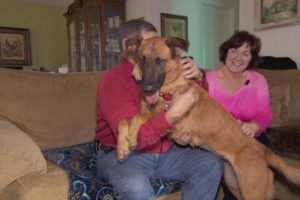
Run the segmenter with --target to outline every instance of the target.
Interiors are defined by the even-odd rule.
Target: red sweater
[[[104,74],[99,83],[97,93],[97,117],[96,140],[107,146],[116,147],[117,133],[118,135],[117,125],[120,120],[126,118],[130,118],[140,111],[140,100],[141,92],[139,84],[134,79],[132,76],[133,65],[123,58],[122,58],[120,63],[112,69]],[[166,137],[168,130],[173,127],[166,120],[164,112],[161,112],[154,116],[147,122],[142,125],[139,131],[137,151],[144,152],[151,152],[162,153],[168,151],[174,143]]]

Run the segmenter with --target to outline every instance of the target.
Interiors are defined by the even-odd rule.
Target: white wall
[[[240,0],[239,24],[240,30],[247,30],[252,33],[253,33],[260,38],[262,42],[262,46],[261,55],[266,56],[285,57],[289,57],[293,59],[297,64],[298,68],[300,68],[300,24],[294,25],[282,26],[270,29],[265,29],[258,31],[254,31],[254,0]]]

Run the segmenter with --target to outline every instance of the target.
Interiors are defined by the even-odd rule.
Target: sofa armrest
[[[46,161],[42,154],[41,150],[33,140],[25,133],[9,121],[4,119],[0,119],[0,172],[0,190],[4,188],[9,184],[21,177],[30,173],[46,173],[47,169]]]
[[[58,166],[50,162],[47,162],[48,172],[44,174],[29,174],[22,177],[12,183],[2,190],[0,192],[0,199],[7,199],[30,200],[54,200],[52,199],[59,200],[68,200],[68,191],[69,187],[68,180],[68,176],[65,170],[62,169]]]

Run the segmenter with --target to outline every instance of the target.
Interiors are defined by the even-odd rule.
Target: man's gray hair
[[[126,22],[120,27],[119,32],[119,41],[122,48],[122,41],[123,39],[131,36],[140,35],[142,31],[149,32],[153,32],[157,33],[157,30],[154,25],[149,22],[145,21],[141,19],[134,19]]]

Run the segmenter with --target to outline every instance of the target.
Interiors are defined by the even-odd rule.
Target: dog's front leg
[[[123,119],[125,120],[121,120],[118,125],[118,130],[117,147],[117,160],[121,161],[126,160],[130,152],[129,145],[128,137],[129,133],[129,120],[127,119]]]
[[[137,139],[140,127],[147,121],[149,120],[152,115],[147,113],[140,113],[136,115],[130,120],[129,129],[128,137],[129,145],[130,150],[134,150],[136,148],[137,144]]]
[[[144,123],[149,120],[152,115],[149,113],[145,114],[141,113],[138,113],[130,119],[125,119],[120,121],[118,125],[118,129],[117,148],[117,160],[122,161],[126,159],[130,153],[130,151],[134,150],[136,148],[137,144],[137,138],[140,126]]]

